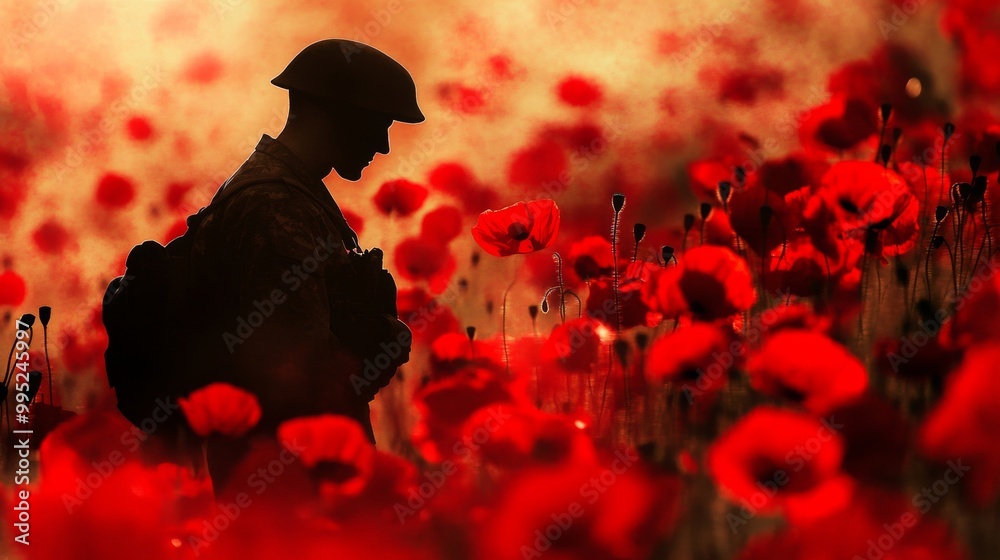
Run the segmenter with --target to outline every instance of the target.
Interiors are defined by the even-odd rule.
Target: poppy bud
[[[981,156],[973,154],[975,155],[971,155],[969,161],[971,170],[974,176],[977,174],[982,162]]]
[[[539,310],[539,306],[535,305],[529,305],[528,308],[529,315],[533,321],[537,318]]]
[[[541,312],[547,314],[549,311],[549,305],[547,299],[543,299],[540,306]]]
[[[43,327],[47,327],[51,316],[51,306],[41,306],[39,309],[39,318],[41,323]]]
[[[28,390],[26,394],[29,402],[32,402],[37,394],[40,388],[42,380],[42,372],[35,370],[28,371]]]
[[[760,220],[762,225],[762,229],[766,231],[773,217],[773,209],[768,205],[762,205],[759,210]]]
[[[710,215],[712,210],[712,206],[708,203],[701,203],[700,208],[700,214],[702,221],[706,220]]]
[[[731,193],[732,187],[731,183],[727,181],[721,181],[718,186],[718,190],[720,199],[724,204],[728,202]]]
[[[18,330],[26,330],[33,325],[35,320],[35,316],[29,313],[24,313],[20,318],[18,325]]]
[[[945,142],[948,142],[954,133],[956,129],[955,125],[950,122],[946,122],[943,127],[944,139]]]
[[[945,240],[943,236],[934,236],[931,243],[933,248],[936,249],[940,248],[942,244],[943,244]]]
[[[629,351],[629,347],[628,342],[622,339],[618,339],[614,341],[613,346],[615,353],[623,367],[627,365],[627,360]]]
[[[892,153],[892,149],[890,145],[883,145],[881,149],[881,159],[884,165],[887,165]]]
[[[972,188],[970,184],[966,182],[958,183],[958,193],[962,200],[968,200]]]
[[[645,224],[639,223],[635,223],[633,230],[633,234],[636,245],[644,238],[646,232],[646,228]]]
[[[984,201],[985,192],[987,187],[987,176],[976,176],[973,181],[970,198],[970,202],[977,203]]]
[[[695,216],[692,214],[685,214],[683,218],[683,228],[686,234],[692,228],[695,222]]]
[[[892,105],[888,103],[884,103],[881,107],[881,116],[883,122],[887,122],[891,116],[892,110]]]
[[[620,193],[615,193],[612,198],[614,212],[619,213],[623,209],[625,202],[625,195]]]
[[[905,287],[909,285],[909,281],[910,273],[909,268],[902,262],[898,262],[895,268],[895,272],[897,281],[900,285]]]
[[[935,312],[931,303],[928,299],[920,299],[916,305],[916,309],[918,313],[923,321],[933,320],[934,318]]]
[[[946,206],[940,205],[936,207],[935,217],[937,222],[939,223],[943,221],[949,213],[949,209]]]
[[[468,280],[464,278],[462,278],[458,280],[458,286],[460,290],[464,292],[468,289]]]
[[[741,166],[737,166],[734,171],[735,176],[738,184],[742,187],[745,183],[746,177],[746,173],[745,169]]]
[[[490,301],[487,301],[485,307],[488,314],[492,314],[494,309],[494,303],[492,300],[488,300]]]
[[[635,338],[637,348],[641,351],[645,349],[648,345],[649,341],[649,335],[645,333],[638,333]]]
[[[477,266],[480,260],[480,254],[478,253],[473,253],[471,257],[471,264],[474,268],[475,267]]]
[[[470,326],[466,327],[466,332],[469,339],[471,341],[475,338],[476,328],[475,326]]]
[[[664,245],[661,249],[661,255],[665,264],[668,262],[674,257],[674,249],[672,246]]]

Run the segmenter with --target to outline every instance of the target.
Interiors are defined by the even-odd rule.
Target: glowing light
[[[602,342],[611,342],[614,338],[614,333],[606,326],[602,324],[595,328],[595,332],[598,336]]]
[[[585,429],[588,425],[582,420],[577,420],[573,423],[575,427],[581,430]]]
[[[912,98],[916,98],[921,94],[922,90],[922,84],[919,79],[915,78],[911,78],[907,83],[905,88],[906,93]]]
[[[181,540],[177,538],[173,538],[170,542],[172,546],[176,548],[180,548],[183,544]]]

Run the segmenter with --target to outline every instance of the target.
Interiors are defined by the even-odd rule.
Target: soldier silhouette
[[[343,414],[359,421],[374,444],[368,404],[409,357],[410,331],[396,316],[394,281],[381,265],[381,250],[361,251],[356,236],[322,180],[334,170],[345,180],[356,182],[377,153],[389,153],[388,130],[393,121],[417,123],[425,120],[416,102],[415,85],[409,73],[395,60],[366,44],[330,38],[313,44],[301,51],[271,83],[289,91],[289,115],[278,137],[263,136],[250,156],[215,195],[221,207],[205,217],[194,236],[191,259],[192,274],[199,285],[212,287],[201,292],[202,308],[220,319],[208,331],[223,337],[231,356],[219,379],[255,392],[263,409],[257,432],[272,432],[280,422],[293,417],[327,413]],[[246,449],[246,440],[208,440],[207,463],[215,484],[219,486]]]

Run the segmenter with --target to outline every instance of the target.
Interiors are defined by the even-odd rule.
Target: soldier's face
[[[389,150],[388,130],[393,121],[390,117],[362,108],[351,108],[350,110],[338,111],[331,120],[331,135],[333,159],[332,166],[342,178],[352,181],[360,179],[363,171],[372,161],[377,153],[387,154]]]

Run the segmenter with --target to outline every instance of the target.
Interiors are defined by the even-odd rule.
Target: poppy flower
[[[513,403],[516,397],[510,386],[493,371],[474,367],[467,367],[447,377],[430,381],[416,391],[413,397],[419,420],[411,435],[415,446],[427,461],[440,462],[462,451],[462,430],[466,420],[475,412],[485,406],[500,403]]]
[[[718,200],[718,194],[719,183],[723,181],[733,182],[733,171],[731,167],[717,161],[709,160],[696,160],[687,165],[687,173],[690,180],[691,189],[699,200],[707,202],[714,202]]]
[[[446,375],[470,366],[499,369],[503,367],[503,355],[499,343],[479,340],[470,340],[467,334],[463,333],[452,332],[443,334],[435,339],[430,346],[432,369],[435,375],[440,376]]]
[[[278,426],[277,435],[280,443],[290,450],[294,450],[303,464],[321,480],[321,489],[328,494],[356,495],[364,489],[374,469],[376,451],[360,424],[351,417],[329,414],[316,416],[295,418],[284,422]]]
[[[769,188],[765,189],[761,182],[754,180],[745,189],[732,193],[728,204],[732,229],[745,241],[747,246],[757,254],[773,250],[789,240],[798,225],[799,213],[794,200]],[[770,210],[771,215],[766,225],[762,219],[762,208],[765,204]]]
[[[831,165],[825,159],[807,151],[798,151],[783,158],[768,160],[761,165],[758,174],[760,184],[769,191],[784,196],[801,188],[818,184],[823,176],[829,169]]]
[[[601,346],[601,333],[609,331],[601,322],[585,317],[567,321],[554,327],[550,335],[543,345],[541,351],[541,356],[543,363],[552,365],[565,372],[582,373],[589,372],[598,359]]]
[[[849,503],[852,489],[851,479],[841,472],[844,444],[835,424],[821,422],[809,416],[768,406],[759,406],[750,412],[719,437],[708,450],[707,465],[710,474],[729,500],[742,506],[745,516],[758,511],[764,513],[783,513],[794,525],[818,518],[843,508]]]
[[[829,101],[810,110],[801,122],[799,130],[800,141],[804,147],[811,149],[838,151],[850,149],[878,133],[877,108],[866,101],[843,94],[834,94]]]
[[[592,461],[596,459],[596,452],[593,441],[586,431],[587,424],[580,420],[574,420],[570,416],[545,413],[531,407],[508,405],[489,405],[471,415],[463,427],[463,441],[474,442],[485,440],[473,450],[491,464],[510,469],[526,468],[531,466],[581,461]],[[489,438],[484,437],[484,431],[488,432]]]
[[[610,241],[605,237],[597,235],[591,235],[574,242],[568,251],[565,271],[573,284],[580,283],[595,279],[612,276],[614,270],[612,249]]]
[[[261,408],[255,395],[247,391],[225,383],[213,383],[194,391],[186,397],[179,398],[178,403],[193,431],[200,436],[206,437],[213,433],[225,436],[239,437],[258,424],[261,416]]]
[[[17,307],[23,302],[26,296],[26,284],[23,278],[17,273],[12,270],[5,270],[0,275],[0,306],[6,306]]]
[[[841,345],[819,332],[784,329],[767,338],[761,348],[751,356],[747,366],[751,386],[756,390],[770,396],[785,398],[817,414],[824,414],[837,407],[849,403],[864,394],[868,385],[868,375],[862,362]]]
[[[404,240],[397,245],[394,256],[395,265],[401,277],[411,281],[426,281],[431,292],[436,294],[442,292],[446,289],[457,266],[454,256],[448,249],[435,241],[420,237],[412,237]]]
[[[557,185],[557,191],[563,189],[567,184],[569,164],[568,158],[563,148],[556,141],[545,139],[540,139],[514,153],[508,168],[508,179],[511,184],[521,187],[527,191],[548,188],[548,185]]]
[[[868,246],[868,235],[874,235],[878,246],[868,248],[876,255],[890,257],[906,253],[915,246],[919,227],[917,223],[919,205],[903,178],[893,171],[869,161],[843,161],[834,165],[823,178],[804,210],[803,224],[818,248],[831,256],[838,256],[836,240],[844,240],[863,247]]]
[[[409,327],[416,341],[425,342],[433,340],[444,333],[455,332],[459,329],[459,323],[452,310],[446,303],[436,298],[420,287],[405,289],[400,289],[397,294],[397,306],[399,318]]]
[[[683,256],[679,266],[661,269],[644,287],[643,296],[652,309],[668,317],[690,312],[696,319],[705,320],[723,319],[749,309],[756,300],[752,277],[746,262],[730,249],[720,246],[706,245],[689,249]]]
[[[651,314],[650,309],[641,296],[644,279],[627,275],[620,279],[618,303],[621,311],[621,328],[626,329],[637,326],[654,326],[659,320],[655,313]],[[590,290],[586,302],[586,311],[589,316],[613,328],[617,326],[617,311],[615,305],[614,289],[613,281],[603,278],[590,283]],[[633,263],[640,265],[645,265],[647,272],[643,273],[648,277],[652,271],[658,270],[657,264],[649,263]]]
[[[438,165],[431,170],[428,175],[428,183],[436,190],[456,198],[467,212],[475,212],[485,207],[491,207],[496,205],[498,198],[497,193],[487,186],[481,185],[470,170],[465,165],[455,162],[446,162]]]
[[[923,514],[914,501],[914,496],[873,486],[866,486],[857,489],[850,503],[846,508],[808,524],[799,524],[778,532],[753,536],[740,555],[738,560],[770,560],[776,558],[787,560],[841,560],[847,558],[965,560],[969,557],[947,523],[929,514]],[[740,518],[729,525],[735,529],[741,528]],[[918,495],[917,500],[927,500]]]
[[[388,216],[393,213],[403,217],[411,215],[422,206],[428,195],[427,187],[406,179],[397,179],[383,183],[373,198],[373,202],[380,212]]]
[[[993,501],[1000,493],[1000,448],[996,444],[996,434],[1000,432],[1000,399],[995,386],[996,361],[1000,358],[1000,346],[989,344],[968,349],[961,364],[950,376],[944,393],[936,408],[927,416],[920,428],[919,437],[919,448],[924,456],[944,462],[951,460],[969,464],[970,496],[976,503],[984,505]]]
[[[462,227],[462,214],[460,210],[453,206],[442,206],[425,214],[421,222],[421,231],[420,236],[444,245],[454,239],[461,233]]]
[[[655,340],[649,349],[645,362],[645,374],[650,383],[672,382],[678,385],[683,394],[692,400],[700,400],[703,394],[708,401],[727,384],[729,371],[743,351],[741,346],[730,347],[731,342],[735,342],[731,332],[714,324],[698,322],[676,330]]]
[[[550,199],[541,199],[526,202],[522,201],[499,210],[488,210],[480,214],[476,224],[472,229],[472,236],[480,247],[489,254],[499,257],[533,252],[546,248],[556,235],[560,224],[560,212],[554,201]]]
[[[681,485],[676,477],[653,474],[643,468],[633,451],[622,451],[605,461],[589,462],[580,461],[547,468],[523,469],[503,485],[478,535],[475,557],[490,560],[543,557],[589,559],[649,558],[654,546],[672,533],[679,514]]]

